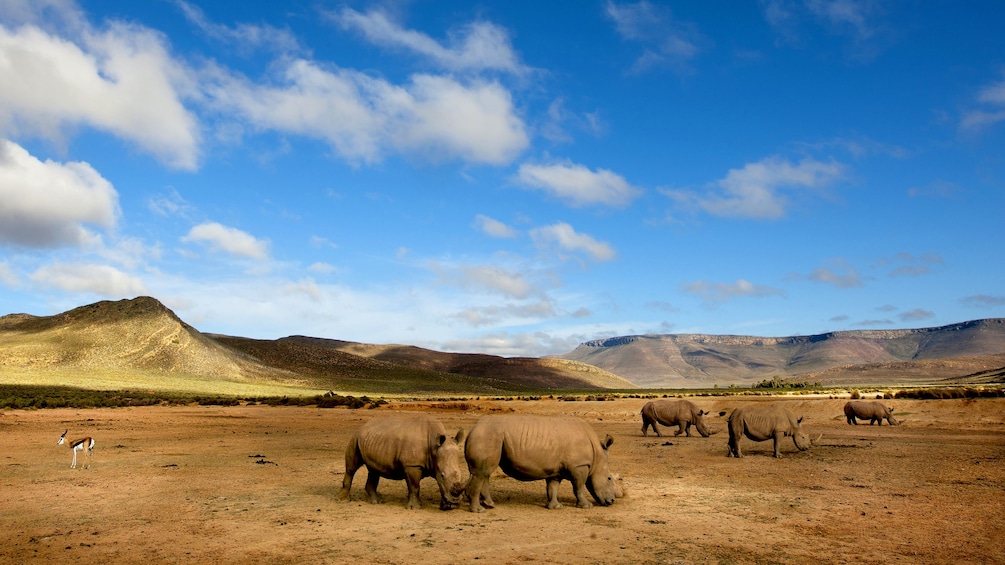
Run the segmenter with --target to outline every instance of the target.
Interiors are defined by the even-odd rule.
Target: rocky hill
[[[849,384],[933,381],[994,369],[1005,349],[1005,319],[985,319],[939,327],[907,330],[868,330],[835,332],[809,336],[775,337],[691,334],[626,336],[586,342],[561,358],[585,362],[619,375],[643,387],[700,388],[716,385],[748,385],[764,379],[778,377],[818,381],[828,384]]]

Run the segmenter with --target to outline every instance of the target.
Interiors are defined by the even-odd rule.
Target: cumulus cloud
[[[269,258],[268,241],[258,239],[244,231],[212,222],[207,222],[193,227],[186,236],[181,239],[185,242],[195,242],[206,243],[212,249],[225,252],[235,256],[259,260],[263,260]]]
[[[446,351],[457,351],[464,352],[477,351],[500,356],[532,356],[539,357],[545,355],[567,353],[579,345],[580,341],[579,337],[560,337],[544,332],[522,333],[494,332],[474,337],[448,340],[440,343],[440,349]]]
[[[910,253],[904,252],[895,254],[893,258],[887,259],[882,259],[876,263],[878,268],[890,268],[889,277],[895,277],[909,276],[911,277],[929,275],[933,268],[943,264],[943,259],[940,254],[931,252],[916,256]]]
[[[690,61],[694,59],[701,50],[699,46],[704,40],[694,25],[674,18],[668,8],[644,0],[636,3],[622,4],[608,1],[605,14],[614,22],[616,30],[624,39],[634,41],[643,45],[644,51],[635,62],[633,70],[642,71],[655,67],[666,65],[679,72],[691,72]]]
[[[612,260],[618,255],[610,244],[598,241],[589,235],[576,232],[572,226],[563,222],[537,228],[530,231],[531,238],[540,246],[556,246],[561,252],[584,253],[596,261],[607,261]]]
[[[515,238],[519,233],[513,228],[499,221],[484,215],[478,214],[475,219],[474,226],[489,236],[497,238]]]
[[[183,95],[193,89],[188,71],[172,59],[160,34],[142,27],[113,22],[99,32],[84,28],[76,41],[52,35],[31,24],[12,30],[0,25],[0,98],[0,135],[37,135],[60,144],[74,127],[87,126],[108,132],[134,143],[167,165],[176,168],[190,170],[197,168],[200,136],[196,117],[182,104]]]
[[[279,85],[260,85],[218,68],[215,81],[207,90],[223,112],[234,112],[255,128],[311,137],[327,141],[338,154],[353,162],[377,162],[389,149],[436,158],[458,158],[478,163],[507,164],[528,146],[529,140],[523,121],[516,113],[509,92],[496,82],[475,81],[463,84],[452,78],[428,75],[414,75],[406,86],[400,86],[351,70],[322,67],[308,60],[297,59],[281,65]]]
[[[576,207],[597,204],[618,207],[624,207],[641,194],[641,190],[631,185],[621,176],[609,170],[603,169],[591,170],[585,166],[568,162],[541,164],[524,163],[520,166],[515,180],[520,184],[544,190]]]
[[[790,201],[785,191],[821,188],[843,177],[845,168],[842,164],[833,161],[824,163],[808,157],[796,164],[778,157],[770,157],[755,163],[750,163],[739,169],[731,169],[724,178],[715,182],[712,189],[703,194],[688,191],[668,190],[662,192],[682,205],[693,206],[715,216],[748,218],[768,220],[781,218],[786,216]]]
[[[374,10],[363,13],[347,7],[328,15],[345,29],[353,29],[361,32],[366,39],[375,44],[387,47],[403,49],[417,54],[450,71],[496,71],[522,75],[529,70],[519,61],[505,29],[488,22],[474,22],[448,34],[446,46],[423,33],[405,28],[390,19],[386,13]]]
[[[118,195],[113,186],[89,165],[82,162],[59,163],[49,160],[41,161],[13,142],[0,139],[0,241],[28,247],[41,248],[92,243],[96,236],[84,226],[89,225],[107,229],[114,228],[119,216]]]
[[[784,296],[785,292],[780,289],[768,286],[755,284],[743,279],[739,279],[732,283],[717,283],[701,280],[682,284],[682,291],[700,296],[707,304],[720,304],[736,297],[759,297]]]
[[[138,278],[123,272],[111,266],[94,264],[61,264],[57,263],[41,267],[30,275],[30,279],[37,284],[70,292],[91,293],[110,298],[130,297],[140,295],[148,294],[144,283]]]

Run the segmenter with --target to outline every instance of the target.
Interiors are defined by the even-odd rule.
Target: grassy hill
[[[331,390],[349,393],[420,394],[451,393],[482,394],[519,393],[551,388],[565,389],[630,388],[631,383],[595,368],[578,363],[531,359],[511,360],[490,356],[459,356],[464,362],[444,365],[440,360],[453,355],[414,348],[411,360],[391,361],[329,347],[329,341],[306,338],[263,340],[202,334],[154,298],[142,297],[130,300],[98,302],[49,317],[15,314],[0,317],[0,383],[69,386],[107,390],[127,389],[170,390],[214,394],[278,395],[311,395]]]

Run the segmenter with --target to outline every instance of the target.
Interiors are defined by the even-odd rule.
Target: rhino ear
[[[611,435],[607,434],[605,439],[602,445],[603,445],[604,449],[608,449],[614,442],[614,438]]]
[[[444,434],[439,434],[439,435],[437,439],[437,445],[440,446],[444,445],[444,444],[447,440],[447,436]]]
[[[797,423],[798,423],[802,424],[800,423],[802,422],[804,418],[802,417],[801,417],[797,419]]]
[[[460,444],[464,441],[465,437],[465,431],[462,427],[461,430],[460,428],[455,436],[455,441],[459,444]]]

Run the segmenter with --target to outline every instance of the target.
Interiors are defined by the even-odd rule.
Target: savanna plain
[[[642,437],[639,411],[646,400],[632,397],[601,401],[529,400],[395,401],[373,410],[259,405],[10,410],[0,414],[0,562],[173,563],[650,563],[1005,563],[1005,399],[890,400],[902,426],[847,425],[841,409],[847,398],[793,396],[773,399],[735,396],[691,399],[711,413],[712,437],[674,437],[673,429],[663,428],[663,437]],[[496,507],[478,515],[463,508],[441,512],[435,481],[422,480],[422,509],[407,511],[405,482],[382,480],[383,505],[364,501],[365,468],[357,473],[349,502],[337,500],[344,473],[344,450],[351,433],[369,418],[432,414],[450,430],[469,429],[482,415],[499,413],[560,414],[582,417],[602,436],[612,434],[611,469],[622,477],[626,495],[610,507],[577,508],[568,480],[560,486],[561,509],[546,510],[544,481],[522,483],[496,472],[490,481]],[[803,427],[819,444],[802,453],[786,438],[780,460],[772,457],[772,443],[742,440],[743,459],[727,458],[725,413],[743,403],[780,401],[804,418]],[[55,443],[65,428],[69,437],[92,436],[97,441],[92,458],[78,456],[78,469],[70,469],[71,451]]]

